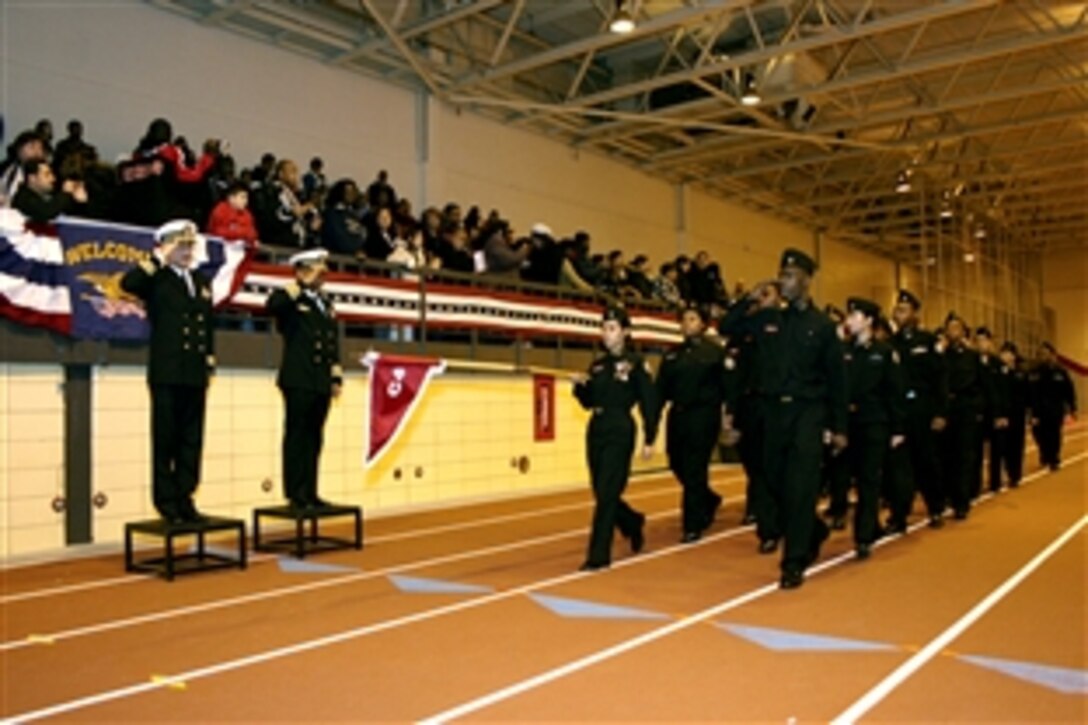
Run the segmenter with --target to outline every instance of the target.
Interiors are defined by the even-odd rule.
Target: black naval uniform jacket
[[[162,265],[157,258],[151,257],[126,272],[121,282],[121,288],[144,301],[151,330],[149,345],[148,382],[152,385],[180,385],[198,387],[208,386],[209,373],[214,372],[215,356],[211,289],[207,280],[197,271],[190,272],[195,294],[191,295],[183,278],[175,268]]]
[[[1032,416],[1036,418],[1052,417],[1061,418],[1068,414],[1076,414],[1076,396],[1072,382],[1067,371],[1059,365],[1045,365],[1039,364],[1029,373],[1029,399]]]
[[[276,383],[282,389],[302,389],[325,395],[331,394],[333,384],[341,384],[343,375],[340,360],[338,328],[331,300],[320,293],[301,289],[295,282],[285,288],[276,290],[270,294],[266,302],[266,311],[277,320],[277,326],[284,338],[282,359]]]
[[[898,355],[888,343],[872,340],[865,343],[850,345],[845,353],[848,381],[850,422],[852,426],[879,425],[887,428],[892,435],[904,434],[904,412],[901,369]]]
[[[628,425],[633,425],[630,415],[631,408],[638,404],[643,421],[643,436],[646,445],[652,445],[656,439],[660,411],[651,377],[641,356],[626,349],[619,357],[608,353],[594,360],[590,367],[588,380],[574,386],[574,394],[582,406],[595,414],[588,431],[590,438],[613,431],[625,436]]]
[[[904,395],[907,400],[916,401],[928,409],[931,417],[945,417],[947,412],[948,392],[948,377],[944,356],[938,349],[936,336],[931,332],[913,327],[904,327],[892,338],[892,343],[899,356],[903,382]]]
[[[660,404],[671,401],[673,412],[680,413],[697,408],[712,408],[718,411],[726,396],[726,351],[723,345],[707,338],[704,334],[696,337],[687,339],[679,346],[665,353],[658,375],[657,382]]]

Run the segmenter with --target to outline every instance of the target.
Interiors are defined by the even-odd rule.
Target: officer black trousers
[[[905,445],[910,464],[911,479],[920,491],[930,517],[938,516],[942,513],[947,503],[947,494],[941,468],[938,464],[938,434],[932,430],[932,422],[934,415],[931,407],[919,400],[908,400],[906,408],[906,440]]]
[[[717,406],[700,406],[679,411],[674,408],[670,410],[667,423],[667,452],[670,468],[682,486],[682,524],[684,532],[700,533],[709,525],[712,514],[721,501],[721,497],[709,488],[709,469],[710,459],[719,437],[721,422],[721,412]]]
[[[830,446],[826,446],[824,450],[822,476],[828,491],[829,499],[828,514],[834,518],[846,517],[849,507],[849,492],[852,485],[852,466],[848,457],[843,453],[836,454]]]
[[[1039,451],[1041,464],[1045,466],[1057,466],[1060,462],[1062,424],[1064,419],[1064,415],[1056,415],[1052,413],[1044,413],[1037,416],[1037,421],[1033,428],[1033,431]]]
[[[595,502],[586,563],[597,564],[610,564],[614,528],[618,528],[623,535],[629,538],[643,525],[644,517],[629,506],[621,497],[628,481],[635,440],[635,425],[629,414],[604,412],[593,415],[587,431],[586,449]]]
[[[1005,451],[1008,445],[1009,433],[1008,428],[990,430],[988,434],[989,440],[989,490],[993,492],[1000,490],[1002,477],[1002,463],[1005,457]]]
[[[314,502],[317,497],[317,484],[320,453],[323,445],[323,431],[332,396],[314,391],[294,388],[281,388],[285,404],[285,421],[282,448],[283,481],[285,497],[294,504],[305,504]]]
[[[150,388],[152,416],[153,502],[159,513],[166,518],[173,518],[191,508],[191,498],[200,479],[205,410],[206,387],[196,386],[153,384]]]
[[[991,470],[997,470],[1004,469],[1009,481],[1010,486],[1018,485],[1022,477],[1023,460],[1025,443],[1025,415],[1022,411],[1020,414],[1012,416],[1008,428],[1003,431],[1004,438],[1000,453],[996,460],[991,450]]]
[[[892,523],[905,525],[911,511],[915,493],[915,488],[911,469],[909,452],[905,443],[893,449],[889,441],[886,452],[881,491],[890,511],[889,519]]]
[[[856,544],[871,544],[876,540],[879,527],[879,512],[880,494],[885,462],[889,445],[890,430],[885,424],[851,424],[848,436],[850,444],[843,454],[848,458],[851,473],[857,487],[858,499],[854,514],[854,539]]]
[[[784,571],[803,571],[812,561],[817,546],[827,536],[827,526],[817,517],[815,509],[820,485],[820,466],[823,453],[823,432],[828,420],[824,404],[806,401],[781,402],[769,397],[765,402],[765,420],[764,463],[769,491],[778,509],[778,526],[784,536],[785,543],[781,565]]]
[[[983,463],[986,459],[986,447],[988,443],[992,449],[994,428],[992,419],[983,417],[978,426],[976,433],[976,452],[974,460],[974,467],[970,484],[970,497],[973,501],[981,494],[983,475]]]
[[[948,487],[947,491],[950,503],[957,514],[965,514],[970,510],[971,493],[978,467],[979,437],[980,433],[981,417],[973,408],[954,407],[949,410],[947,427],[944,433],[944,452],[945,467],[948,477]]]
[[[747,480],[746,493],[746,513],[756,517],[756,528],[758,537],[763,540],[780,538],[781,533],[778,527],[778,513],[776,504],[767,487],[764,460],[764,436],[763,403],[758,397],[748,397],[741,402],[737,417],[734,422],[740,431],[741,436],[738,443],[739,452]]]

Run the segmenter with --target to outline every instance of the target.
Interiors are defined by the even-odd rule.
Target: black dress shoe
[[[862,560],[868,559],[871,555],[871,544],[865,543],[863,544],[858,544],[856,548],[856,553],[857,559]]]
[[[790,589],[795,589],[803,585],[804,577],[803,571],[791,569],[783,572],[780,579],[780,588],[785,590]]]
[[[644,529],[644,524],[640,522],[636,529],[632,533],[630,539],[630,546],[632,553],[637,554],[643,550],[645,544]]]
[[[890,521],[885,525],[884,530],[885,535],[905,534],[907,530],[907,525],[905,521],[893,520],[895,521]]]
[[[1009,486],[1010,489],[1015,489],[1019,487],[1020,483],[1019,481],[1010,481]]]
[[[954,519],[959,520],[964,520],[968,518],[969,509],[963,508],[955,510],[954,515]]]
[[[770,554],[775,552],[779,545],[779,539],[773,537],[761,540],[758,548],[759,554]]]
[[[611,566],[609,562],[598,562],[586,561],[579,567],[579,571],[588,572],[598,571],[600,570],[607,569]]]
[[[845,517],[841,516],[834,516],[830,524],[831,529],[836,530],[844,530],[846,527]]]
[[[702,531],[685,531],[680,539],[681,543],[692,543],[697,541],[702,538]]]
[[[746,513],[741,521],[742,525],[750,525],[755,524],[757,520],[755,514],[750,513]]]

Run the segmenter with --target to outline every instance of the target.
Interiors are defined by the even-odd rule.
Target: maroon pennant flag
[[[370,399],[365,462],[366,467],[372,466],[391,445],[418,404],[431,379],[445,370],[445,361],[437,359],[387,355],[369,352],[361,360],[370,370]]]

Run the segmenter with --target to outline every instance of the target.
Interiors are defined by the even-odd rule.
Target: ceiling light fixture
[[[762,101],[761,97],[758,92],[756,81],[754,75],[746,72],[742,94],[740,100],[743,106],[750,107],[758,106]]]
[[[898,193],[906,193],[910,192],[912,187],[910,180],[911,175],[909,171],[900,171],[896,179],[895,191]]]
[[[627,34],[632,32],[636,26],[633,14],[628,8],[628,3],[623,0],[617,0],[615,12],[609,26],[609,30],[613,33],[618,34]]]

